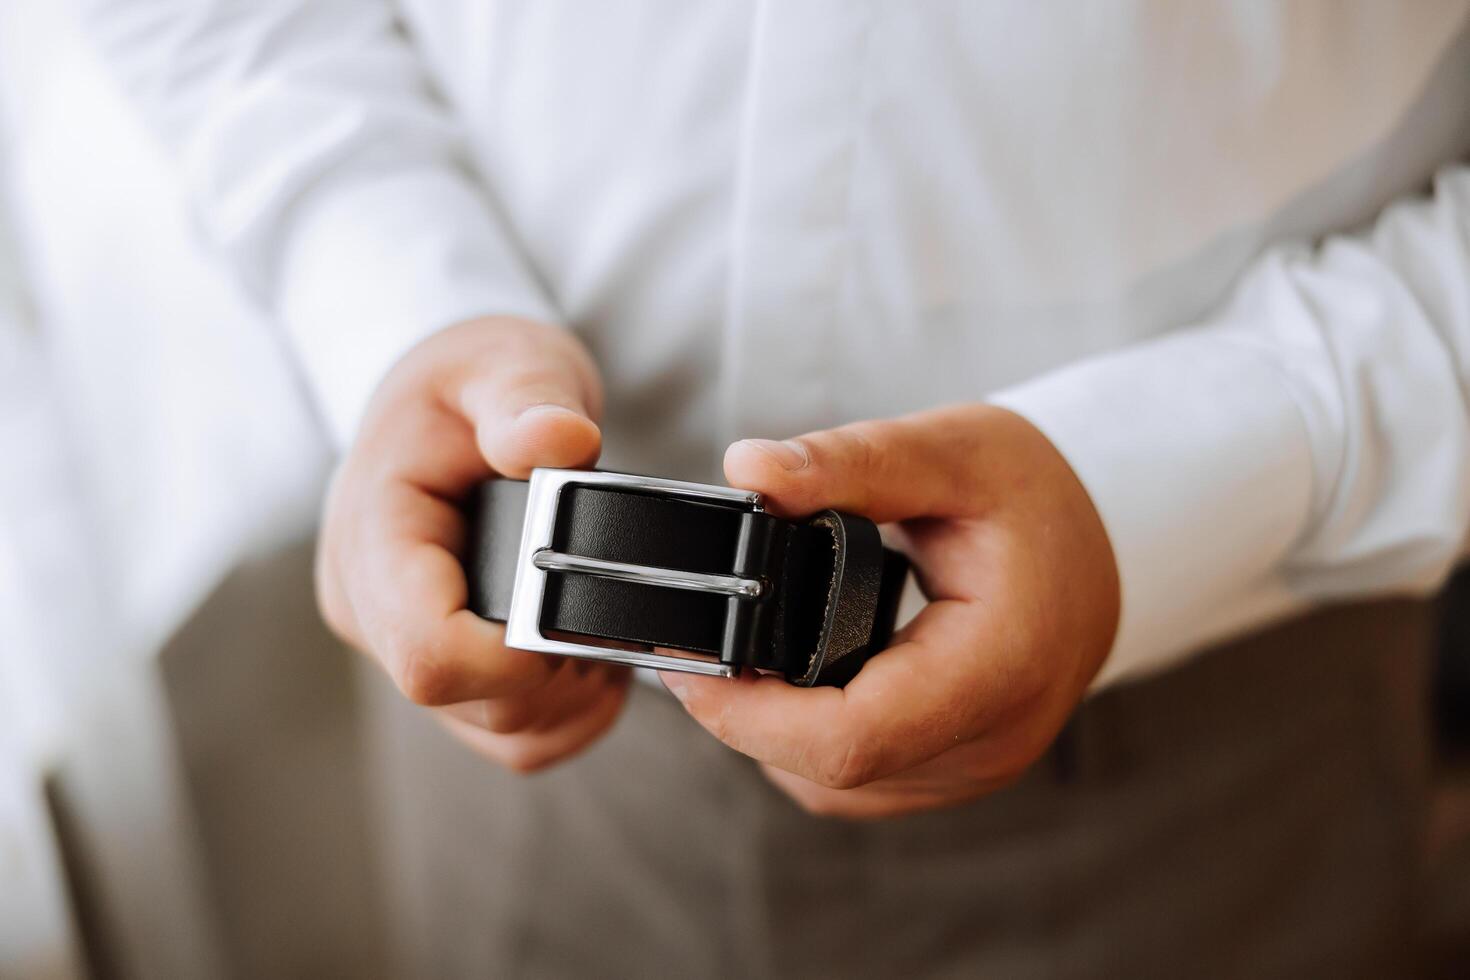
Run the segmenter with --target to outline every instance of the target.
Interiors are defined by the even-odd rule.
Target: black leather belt
[[[507,623],[506,644],[518,649],[732,677],[742,668],[779,671],[794,685],[843,685],[889,641],[908,564],[903,555],[882,546],[876,526],[867,519],[828,510],[802,521],[783,520],[762,511],[759,493],[602,471],[536,469],[528,482],[492,479],[475,490],[469,505],[470,535],[466,563],[470,608],[482,617]],[[686,652],[683,657],[653,651],[654,646]]]

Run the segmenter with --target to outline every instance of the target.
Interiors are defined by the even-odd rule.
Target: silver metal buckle
[[[738,667],[691,654],[687,657],[617,649],[544,636],[540,624],[548,571],[590,575],[663,587],[719,594],[739,598],[757,598],[764,587],[760,580],[731,575],[706,574],[570,555],[552,550],[559,497],[565,486],[592,486],[687,499],[755,512],[762,510],[760,493],[723,487],[610,472],[537,468],[532,471],[505,639],[506,646],[524,650],[724,677],[733,676]]]

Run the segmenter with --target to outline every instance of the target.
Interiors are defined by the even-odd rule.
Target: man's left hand
[[[818,432],[780,443],[761,440],[737,441],[727,452],[724,469],[732,486],[762,492],[769,511],[794,518],[831,507],[894,525],[896,544],[909,554],[929,603],[845,688],[798,688],[774,676],[746,676],[734,681],[664,672],[663,680],[696,720],[723,742],[762,763],[771,780],[811,813],[872,819],[961,803],[1012,783],[1045,751],[1085,692],[1112,645],[1120,608],[1118,575],[1109,540],[1088,495],[1062,456],[1034,426],[1012,413],[989,405],[964,405]]]

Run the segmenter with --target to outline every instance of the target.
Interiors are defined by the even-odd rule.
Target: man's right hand
[[[600,452],[601,384],[589,353],[570,333],[547,325],[509,318],[483,318],[453,326],[420,343],[394,367],[378,388],[328,494],[316,565],[317,594],[324,618],[345,641],[376,658],[408,699],[431,708],[450,729],[484,755],[523,773],[555,763],[586,747],[613,724],[625,699],[628,670],[614,665],[565,660],[504,647],[504,628],[467,610],[467,584],[460,562],[467,528],[457,504],[477,482],[497,476],[524,478],[534,466],[575,467],[593,465]]]

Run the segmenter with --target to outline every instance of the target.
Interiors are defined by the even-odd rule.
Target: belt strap
[[[864,661],[888,645],[908,564],[900,553],[882,547],[875,524],[863,518],[827,510],[806,521],[788,521],[766,513],[653,494],[572,484],[560,491],[552,546],[557,553],[649,567],[756,579],[764,583],[760,597],[739,599],[593,575],[552,571],[547,574],[540,626],[543,631],[704,653],[736,666],[781,671],[795,684],[841,685],[855,675]],[[469,504],[470,534],[466,565],[471,609],[487,619],[505,621],[510,612],[529,486],[523,481],[493,480],[478,486]]]

